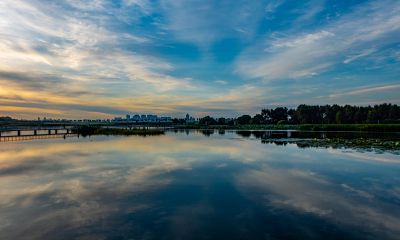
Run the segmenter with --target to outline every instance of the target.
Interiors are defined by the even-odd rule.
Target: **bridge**
[[[22,128],[0,128],[0,142],[5,141],[11,141],[26,140],[37,139],[54,138],[65,137],[73,134],[72,129],[70,128],[53,127],[49,128],[29,127],[24,127]]]

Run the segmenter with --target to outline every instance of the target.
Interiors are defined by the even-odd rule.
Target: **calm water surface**
[[[0,143],[0,239],[400,239],[400,156],[390,153],[362,152],[356,149],[300,148],[293,144],[280,145],[264,144],[253,136],[227,132],[204,133],[192,132],[169,132],[161,136],[142,137],[138,136],[124,137],[99,136],[88,138],[55,139]]]

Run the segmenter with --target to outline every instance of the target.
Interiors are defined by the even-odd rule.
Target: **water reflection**
[[[361,239],[395,239],[400,233],[400,191],[399,184],[400,156],[388,153],[380,154],[350,150],[311,148],[302,149],[288,142],[285,147],[269,144],[263,144],[259,141],[261,132],[178,131],[155,137],[112,137],[98,136],[89,138],[45,140],[5,143],[0,144],[0,239],[226,239],[318,239],[322,238]]]

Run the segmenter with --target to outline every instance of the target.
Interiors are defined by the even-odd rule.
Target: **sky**
[[[371,105],[386,102],[400,104],[400,0],[258,0],[220,0],[216,1],[198,0],[0,0],[0,115],[7,115],[18,118],[33,119],[41,117],[76,119],[91,118],[111,118],[129,113],[152,113],[165,116],[182,117],[187,113],[199,117],[207,115],[233,117],[243,114],[254,114],[265,108],[280,106],[294,107],[300,104],[336,104]]]

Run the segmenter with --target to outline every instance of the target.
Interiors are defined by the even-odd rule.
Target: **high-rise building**
[[[185,122],[188,123],[194,123],[195,121],[196,120],[187,113],[185,118]]]

